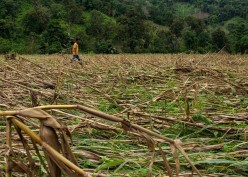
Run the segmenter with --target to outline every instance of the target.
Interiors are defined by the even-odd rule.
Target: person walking
[[[72,63],[76,58],[81,66],[82,64],[82,62],[79,56],[79,53],[78,46],[80,42],[80,39],[77,37],[72,48],[72,51],[73,55],[70,62]]]

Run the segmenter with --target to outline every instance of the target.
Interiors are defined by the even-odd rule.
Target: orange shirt
[[[73,46],[72,51],[73,55],[78,55],[78,45],[76,41]]]

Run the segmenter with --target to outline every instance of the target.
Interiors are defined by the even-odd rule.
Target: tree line
[[[80,48],[82,52],[91,53],[175,53],[181,52],[192,53],[198,53],[217,52],[222,49],[230,53],[248,53],[248,2],[241,0],[182,0],[178,1],[166,0],[127,0],[125,1],[117,0],[22,0],[16,1],[12,0],[1,0],[0,5],[0,53],[6,53],[12,51],[20,53],[35,54],[35,53],[48,54],[64,51],[69,52],[72,42],[75,37],[81,37],[81,43]]]

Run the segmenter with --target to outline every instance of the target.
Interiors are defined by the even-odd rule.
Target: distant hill
[[[68,52],[72,41],[77,36],[82,38],[80,48],[83,52],[106,53],[116,53],[120,52],[137,53],[163,53],[194,52],[199,53],[214,52],[224,48],[231,53],[247,53],[248,40],[248,1],[240,0],[186,0],[182,1],[162,0],[68,0],[21,0],[17,1],[11,0],[2,0],[0,3],[0,53],[6,53],[10,51],[15,51],[19,53],[54,53],[63,50]]]

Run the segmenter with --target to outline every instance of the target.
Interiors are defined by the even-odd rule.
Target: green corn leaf
[[[109,169],[110,167],[114,167],[118,165],[119,165],[125,161],[121,159],[117,159],[119,160],[112,160],[102,164],[99,166],[98,167],[96,170],[96,172],[106,169]]]

